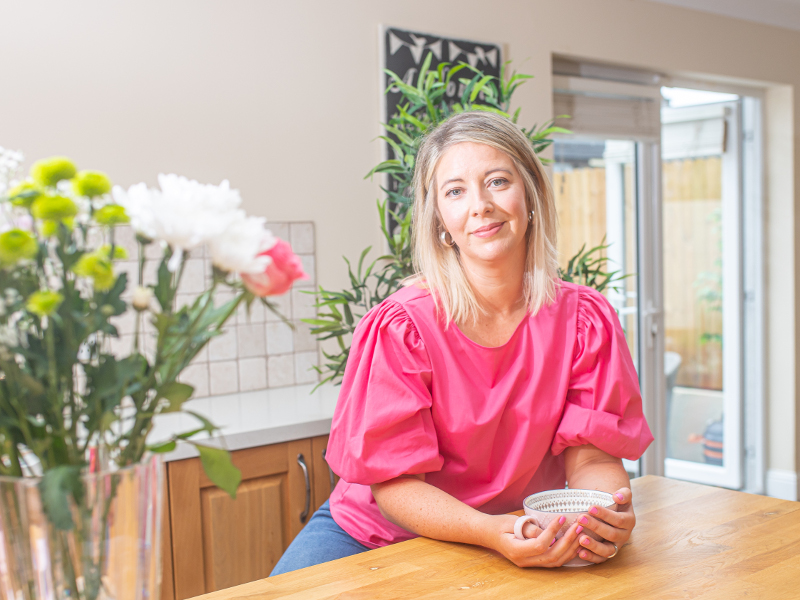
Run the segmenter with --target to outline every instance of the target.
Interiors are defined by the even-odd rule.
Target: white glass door
[[[662,203],[664,340],[666,428],[664,473],[669,477],[733,488],[742,486],[742,334],[743,328],[742,289],[742,205],[740,123],[740,102],[735,101],[662,108]]]

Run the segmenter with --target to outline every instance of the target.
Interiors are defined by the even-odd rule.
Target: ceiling
[[[800,0],[647,0],[653,2],[673,5],[769,25],[800,31]]]

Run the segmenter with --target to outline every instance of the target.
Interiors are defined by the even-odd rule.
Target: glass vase
[[[80,506],[70,497],[70,506],[74,526],[68,530],[59,530],[52,525],[44,511],[38,478],[0,477],[0,597],[4,600],[108,600],[158,600],[160,589],[160,526],[162,506],[163,468],[159,457],[154,455],[133,466],[117,470],[83,474],[84,495]]]

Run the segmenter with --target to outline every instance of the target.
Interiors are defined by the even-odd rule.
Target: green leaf
[[[395,153],[395,160],[403,160],[404,156],[404,152],[396,142],[390,138],[386,136],[379,136],[379,138],[387,142],[393,149]]]
[[[477,82],[474,87],[469,97],[470,103],[474,102],[479,93],[486,85],[490,81],[494,78],[492,75],[486,75]]]
[[[226,450],[195,443],[194,444],[200,455],[202,465],[206,474],[213,483],[218,487],[229,494],[232,499],[236,499],[236,493],[238,486],[241,481],[241,471],[232,464],[230,453]]]
[[[174,412],[180,410],[182,406],[191,396],[194,391],[192,386],[184,383],[174,382],[170,382],[160,387],[157,392],[159,398],[166,398],[169,402],[169,406],[161,412]]]
[[[71,530],[74,526],[69,501],[70,494],[77,504],[81,503],[83,496],[83,485],[80,477],[81,465],[60,465],[46,470],[38,485],[42,500],[44,511],[56,529],[63,530]]]
[[[324,327],[331,325],[331,322],[327,320],[317,319],[301,319],[301,321],[310,325]]]
[[[157,282],[153,289],[156,298],[163,312],[171,312],[172,306],[173,294],[171,288],[172,273],[168,271],[168,263],[171,253],[165,254],[159,266],[157,274]]]
[[[389,125],[384,125],[385,129],[389,132],[397,136],[400,141],[405,144],[410,146],[414,146],[414,140],[404,132],[396,127]]]
[[[433,52],[429,51],[420,70],[417,82],[417,87],[421,92],[423,89],[423,82],[430,66],[431,61],[433,56]]]
[[[188,440],[198,434],[202,432],[206,432],[208,430],[204,427],[200,427],[202,428],[198,428],[179,434],[175,434],[175,438],[179,440]]]
[[[205,431],[212,435],[216,431],[220,429],[204,416],[198,413],[191,411],[185,411],[185,413],[190,415],[196,418],[202,423],[203,427],[198,431]]]
[[[171,440],[158,444],[152,445],[147,447],[148,450],[155,453],[165,453],[173,451],[176,447],[177,444],[175,440]]]

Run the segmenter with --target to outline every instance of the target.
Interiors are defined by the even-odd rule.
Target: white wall
[[[157,172],[176,172],[211,183],[226,177],[242,191],[247,209],[278,221],[313,220],[317,224],[319,282],[332,288],[346,282],[341,255],[355,257],[364,246],[381,244],[374,201],[379,195],[378,184],[361,178],[381,158],[380,144],[369,141],[379,133],[378,24],[504,44],[517,69],[537,76],[517,93],[525,123],[542,122],[551,116],[552,95],[550,71],[552,53],[659,70],[668,73],[770,84],[769,157],[769,308],[770,468],[795,473],[800,463],[800,417],[794,373],[798,365],[796,299],[797,210],[797,95],[792,91],[800,82],[800,33],[639,0],[448,0],[237,1],[160,1],[63,3],[51,0],[0,4],[0,145],[24,150],[31,159],[58,153],[72,156],[81,167],[107,170],[118,183],[154,182]]]

